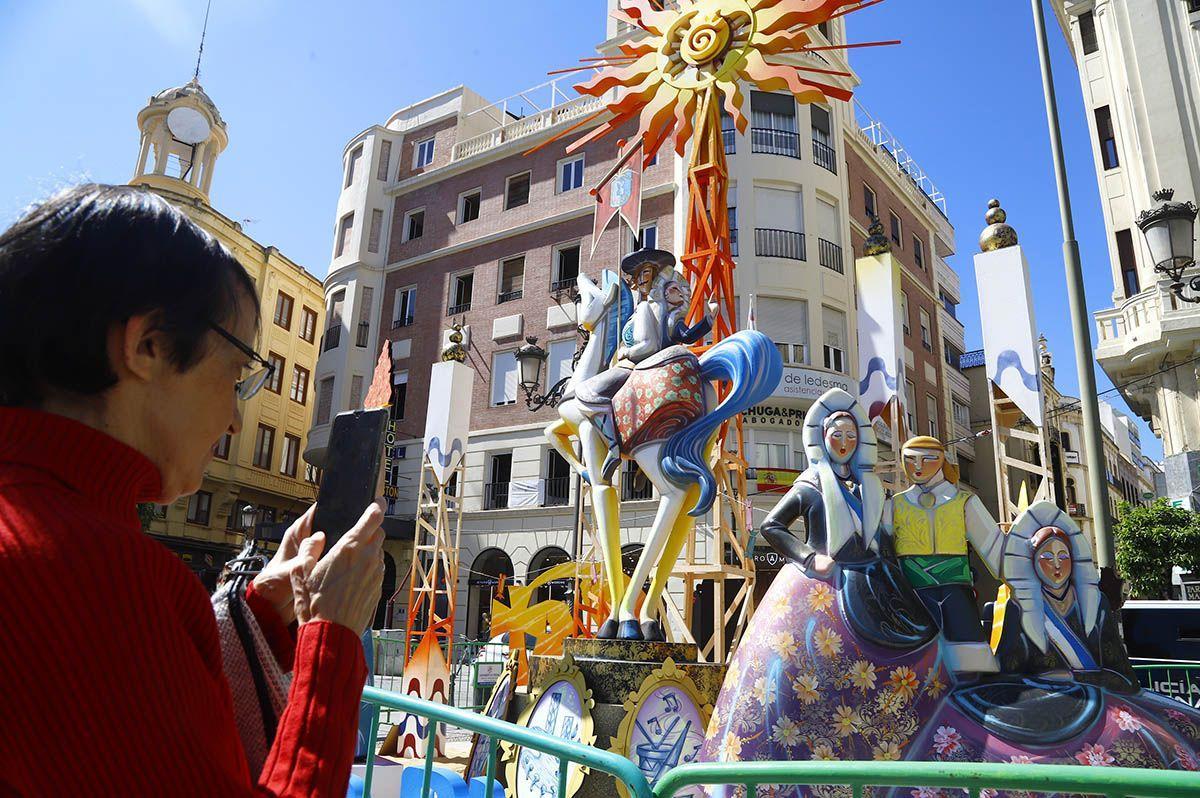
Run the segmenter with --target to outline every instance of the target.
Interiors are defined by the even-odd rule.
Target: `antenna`
[[[198,52],[197,60],[193,78],[193,81],[198,82],[200,71],[200,67],[209,15],[211,8],[211,0],[207,1],[206,10]]]

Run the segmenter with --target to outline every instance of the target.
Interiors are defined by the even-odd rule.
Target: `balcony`
[[[324,346],[323,351],[329,351],[338,347],[340,343],[341,323],[330,327],[326,331],[324,338]]]
[[[465,302],[450,306],[447,311],[447,316],[453,316],[468,312],[471,308],[471,301]]]
[[[486,510],[507,509],[508,505],[510,482],[499,482],[485,483],[483,497],[483,508]]]
[[[843,259],[841,247],[822,238],[818,238],[818,245],[819,261],[820,265],[833,271],[840,274],[844,274]]]
[[[738,257],[738,228],[731,225],[729,232],[729,237],[731,256]]]
[[[497,299],[497,304],[518,300],[523,297],[523,289],[518,289],[516,290],[499,293]]]
[[[803,232],[763,228],[755,228],[755,252],[756,256],[774,257],[804,261],[806,257],[805,244],[805,236]]]
[[[1111,309],[1094,313],[1097,329],[1096,358],[1114,382],[1123,382],[1130,378],[1141,376],[1140,372],[1157,370],[1162,357],[1183,358],[1193,356],[1200,343],[1200,304],[1190,304],[1179,300],[1170,290],[1170,280],[1162,280]]]
[[[394,319],[392,323],[392,329],[397,329],[410,326],[414,323],[414,317],[410,315],[398,319]]]
[[[800,159],[800,137],[794,130],[788,130],[769,128],[751,128],[751,136],[752,152],[763,154],[778,155]]]
[[[488,128],[485,132],[457,142],[452,150],[452,160],[457,161],[472,157],[506,144],[581,118],[603,109],[607,98],[585,95],[573,96],[559,87],[559,80],[575,82],[569,78],[549,81],[518,93],[509,98],[470,112],[459,122],[459,131]]]
[[[721,130],[724,153],[728,155],[736,154],[736,130],[731,128]]]
[[[836,175],[837,173],[837,165],[836,152],[833,148],[821,141],[814,138],[812,143],[814,163]]]
[[[565,506],[569,504],[570,494],[570,477],[561,477],[547,478],[545,481],[545,492],[543,506],[549,507],[556,506]]]
[[[368,347],[370,325],[368,321],[358,323],[356,337],[356,346],[362,348]]]
[[[876,156],[882,163],[905,177],[913,190],[928,199],[938,211],[944,223],[943,228],[939,233],[947,241],[953,240],[953,232],[948,220],[945,196],[937,187],[899,140],[855,98],[854,103],[855,117],[860,136],[873,148]]]
[[[653,487],[649,479],[644,476],[639,472],[626,470],[621,473],[621,501],[630,501],[647,500],[653,498]]]

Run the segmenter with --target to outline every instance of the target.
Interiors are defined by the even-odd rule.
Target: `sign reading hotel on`
[[[844,375],[812,368],[784,366],[782,378],[772,394],[772,398],[795,399],[810,401],[815,400],[832,388],[840,388],[852,394],[856,393],[849,377]]]

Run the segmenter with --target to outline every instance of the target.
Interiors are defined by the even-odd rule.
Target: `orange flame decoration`
[[[762,91],[789,91],[801,103],[823,102],[831,98],[848,100],[852,93],[842,88],[801,76],[805,73],[850,76],[847,72],[806,65],[777,63],[767,58],[805,52],[899,43],[895,41],[812,47],[808,30],[816,25],[882,1],[842,0],[679,0],[677,9],[662,9],[655,0],[624,0],[613,14],[616,19],[642,29],[647,35],[635,42],[617,45],[620,52],[602,59],[587,59],[587,67],[602,66],[593,78],[574,87],[581,93],[598,97],[615,88],[615,96],[604,109],[581,120],[534,150],[565,136],[605,113],[610,117],[566,148],[568,154],[602,137],[635,118],[640,118],[638,134],[644,141],[643,157],[647,166],[667,138],[674,132],[676,152],[681,155],[693,132],[698,104],[708,92],[720,91],[725,110],[743,135],[749,125],[743,110],[742,81]]]

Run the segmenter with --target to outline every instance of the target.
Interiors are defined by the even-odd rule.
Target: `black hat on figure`
[[[652,264],[658,269],[673,269],[676,263],[675,256],[670,252],[658,249],[640,249],[625,256],[621,262],[621,271],[628,275],[635,275],[643,265]]]

